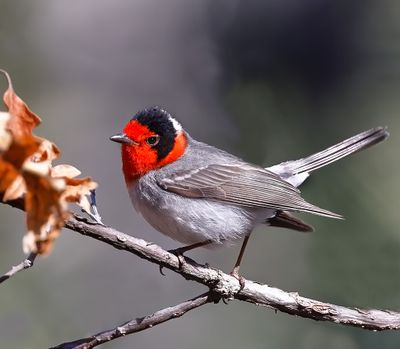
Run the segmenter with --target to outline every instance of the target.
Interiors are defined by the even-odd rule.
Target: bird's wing
[[[262,208],[266,208],[290,211],[302,211],[334,218],[342,218],[339,215],[306,202],[300,195],[299,190],[273,173],[260,167],[253,166],[245,163],[238,164],[212,164],[193,170],[179,171],[166,178],[159,179],[158,184],[165,190],[184,196],[194,198],[205,198],[234,204],[247,207]]]

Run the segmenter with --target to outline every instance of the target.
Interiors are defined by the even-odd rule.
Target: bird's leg
[[[239,271],[241,262],[250,236],[250,234],[245,237],[243,242],[237,259],[233,269],[230,274],[230,275],[234,277],[239,281],[240,287],[239,292],[243,289],[245,285],[243,277],[239,275]]]
[[[183,254],[188,251],[193,249],[211,244],[214,241],[210,240],[206,240],[201,242],[200,242],[189,245],[174,249],[170,250],[168,250],[168,252],[173,254],[178,257],[179,265],[179,269],[181,269],[183,265],[184,261],[184,257]],[[163,276],[164,274],[162,270],[163,268],[161,265],[160,267],[160,272]]]
[[[184,261],[184,257],[183,254],[188,251],[193,249],[211,244],[213,242],[210,240],[207,240],[200,242],[178,248],[171,250],[167,251],[177,256],[178,257],[179,265],[179,269],[181,269],[183,265]]]
[[[212,240],[204,240],[206,241],[199,242],[189,245],[167,251],[175,255],[181,255],[181,256],[186,252],[193,249],[211,244],[212,242]]]

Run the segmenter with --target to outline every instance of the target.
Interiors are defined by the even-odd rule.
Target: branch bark
[[[175,319],[182,316],[189,311],[211,302],[213,301],[212,295],[210,293],[206,293],[184,302],[177,305],[160,310],[150,315],[132,320],[121,325],[113,329],[101,332],[89,337],[61,344],[49,349],[90,349],[104,343],[127,335],[145,330],[172,319]]]
[[[217,269],[199,264],[186,256],[181,264],[177,257],[153,243],[130,236],[110,227],[100,225],[89,221],[85,218],[78,215],[75,215],[64,224],[67,228],[82,235],[90,237],[108,244],[119,250],[123,250],[178,273],[186,279],[195,281],[210,288],[211,292],[225,299],[235,299],[275,309],[289,314],[320,321],[327,321],[374,331],[393,330],[400,330],[400,312],[385,310],[351,308],[319,301],[301,296],[296,292],[288,292],[272,287],[244,279],[245,285],[241,290],[237,279]],[[6,204],[22,209],[20,200]]]
[[[26,259],[19,264],[15,266],[14,266],[6,273],[2,276],[0,278],[0,284],[12,277],[17,273],[21,271],[29,268],[33,266],[35,258],[36,258],[37,254],[33,253],[30,253]]]
[[[297,292],[286,292],[277,288],[244,279],[246,286],[241,290],[237,279],[217,269],[211,268],[197,263],[188,257],[184,257],[184,263],[181,264],[176,256],[156,245],[120,232],[110,227],[105,227],[89,223],[84,217],[75,216],[66,223],[66,227],[81,234],[104,242],[118,249],[132,253],[142,258],[178,273],[188,280],[193,280],[206,286],[224,299],[236,299],[272,308],[290,314],[320,321],[328,321],[340,324],[376,331],[400,329],[400,312],[386,310],[351,308],[319,301],[300,296]]]

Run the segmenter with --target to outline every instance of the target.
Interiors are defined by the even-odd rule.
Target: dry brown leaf
[[[90,212],[90,203],[88,199],[91,190],[93,190],[97,187],[97,183],[93,182],[90,177],[82,178],[73,178],[81,174],[80,170],[79,170],[73,166],[65,164],[61,164],[56,166],[51,169],[51,176],[54,178],[61,178],[65,180],[66,186],[63,194],[62,199],[68,202],[77,204],[87,212]]]
[[[66,177],[73,178],[78,176],[82,173],[76,167],[69,165],[65,164],[61,164],[51,168],[51,175],[53,178],[62,177]]]
[[[10,190],[9,194],[14,189],[10,189],[12,185],[16,179],[19,175],[17,170],[9,163],[1,158],[0,159],[0,192],[4,192],[3,200],[7,201],[7,191]],[[8,121],[10,120],[11,116],[9,113],[4,112],[0,112],[0,157],[9,149],[12,142],[12,137],[10,133],[7,128]]]
[[[6,151],[9,147],[12,141],[12,137],[10,133],[7,129],[7,124],[10,118],[10,113],[0,112],[0,154],[1,154]]]
[[[36,252],[40,254],[47,254],[51,249],[55,240],[69,215],[68,202],[76,203],[90,212],[90,206],[87,195],[98,185],[89,178],[78,179],[74,178],[80,174],[79,170],[69,165],[59,165],[52,168],[52,162],[59,157],[60,152],[56,145],[48,140],[35,135],[31,132],[41,121],[15,93],[13,89],[9,75],[0,69],[7,78],[9,86],[4,95],[4,101],[9,113],[0,113],[0,193],[3,193],[3,200],[10,200],[15,199],[25,194],[25,207],[27,218],[27,233],[23,239],[23,247],[25,252]]]
[[[61,199],[65,186],[65,181],[61,179],[52,179],[47,176],[39,176],[35,173],[25,171],[24,178],[26,182],[27,190],[25,197],[25,207],[27,214],[28,238],[23,240],[24,253],[28,253],[32,251],[42,254],[50,252],[53,240],[59,235],[59,232],[68,216],[67,203]],[[35,238],[32,243],[32,233]]]
[[[56,159],[60,156],[60,151],[56,145],[52,142],[46,139],[42,138],[40,138],[41,143],[40,144],[38,148],[38,149],[33,156],[32,155],[31,161],[36,162],[47,162],[50,168],[52,165],[52,161]]]
[[[81,207],[87,212],[90,212],[90,204],[87,196],[90,195],[90,191],[96,189],[97,183],[93,182],[90,177],[79,179],[81,178],[65,178],[66,182],[66,188],[63,195],[63,199],[64,199],[68,202],[77,204]]]
[[[10,119],[8,127],[13,134],[14,138],[19,138],[27,135],[31,137],[33,128],[34,128],[41,123],[41,119],[29,109],[27,105],[18,97],[14,91],[12,84],[11,79],[8,73],[4,70],[0,70],[5,76],[8,82],[9,87],[4,94],[3,100],[7,108],[9,113],[13,115],[14,117]]]
[[[24,178],[20,175],[18,175],[14,180],[7,188],[4,193],[3,199],[6,203],[6,201],[14,200],[22,196],[26,191],[26,187]]]
[[[19,172],[9,163],[5,161],[1,160],[0,161],[0,192],[5,192],[19,175]]]

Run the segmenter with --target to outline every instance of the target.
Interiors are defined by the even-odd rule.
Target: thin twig
[[[35,258],[36,258],[37,254],[35,253],[30,253],[26,259],[19,264],[15,266],[14,266],[6,273],[2,276],[0,278],[0,284],[12,277],[17,273],[21,271],[29,268],[33,266]]]
[[[63,343],[50,349],[88,349],[93,348],[103,343],[134,333],[142,331],[172,319],[174,319],[182,316],[189,311],[214,301],[209,292],[186,301],[177,305],[160,310],[150,315],[132,320],[112,329],[98,333],[89,337],[70,342]]]

